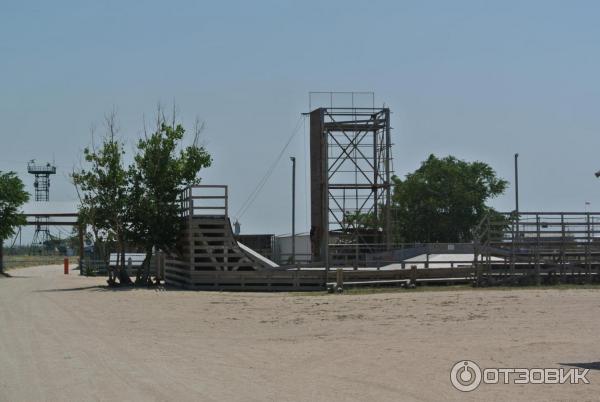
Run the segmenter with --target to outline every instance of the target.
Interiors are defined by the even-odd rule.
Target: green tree
[[[115,285],[117,278],[121,284],[129,284],[131,281],[126,271],[124,258],[127,230],[128,194],[128,172],[124,164],[124,151],[122,142],[116,138],[116,128],[115,117],[114,113],[106,117],[107,135],[98,149],[84,148],[84,157],[89,167],[72,173],[72,178],[80,196],[80,223],[84,225],[90,225],[95,235],[96,244],[105,263],[108,267],[110,253],[106,252],[104,245],[110,242],[116,243],[119,257],[115,273],[110,270],[108,281],[110,285]]]
[[[138,152],[129,171],[131,182],[131,191],[129,215],[130,229],[134,240],[145,248],[146,257],[136,279],[136,283],[150,284],[150,261],[153,250],[174,251],[183,229],[183,221],[181,217],[181,207],[178,198],[181,192],[186,186],[200,182],[198,174],[201,169],[211,165],[211,156],[203,147],[198,145],[199,129],[197,124],[193,145],[182,147],[185,131],[181,125],[167,124],[164,117],[159,117],[156,131],[142,139],[137,144]]]
[[[472,240],[472,230],[485,214],[495,212],[492,208],[486,205],[486,201],[502,194],[508,185],[507,181],[497,177],[495,172],[488,164],[481,162],[466,162],[451,156],[441,158],[431,155],[415,172],[408,174],[404,180],[394,177],[393,182],[394,189],[392,202],[396,241],[407,242],[467,242]]]
[[[24,189],[23,183],[14,172],[8,172],[6,173],[0,172],[0,273],[4,272],[3,255],[3,249],[4,241],[15,234],[15,229],[20,226],[25,224],[26,220],[23,214],[19,212],[19,208],[28,201],[29,195]]]

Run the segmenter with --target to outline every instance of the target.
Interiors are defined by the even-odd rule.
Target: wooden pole
[[[296,177],[296,158],[291,156],[292,166],[292,259],[291,261],[294,266],[296,262],[296,243],[295,222],[295,209]]]
[[[535,274],[536,286],[540,286],[541,284],[540,263],[541,265],[540,258],[540,249],[541,245],[540,232],[540,218],[538,214],[536,214],[536,227],[537,241],[535,259]]]
[[[78,227],[79,253],[79,267],[80,275],[83,275],[84,273],[83,265],[84,261],[84,233],[83,225],[79,223]]]
[[[411,271],[411,276],[410,274],[411,280],[410,278],[411,284],[411,285],[416,286],[417,280],[417,267],[416,265],[412,265],[410,269]]]
[[[342,268],[338,268],[336,272],[336,291],[340,292],[341,291],[343,290],[343,270]]]

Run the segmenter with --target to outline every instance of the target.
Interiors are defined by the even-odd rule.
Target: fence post
[[[165,252],[161,252],[160,255],[161,256],[160,261],[160,280],[162,280],[164,281],[165,274],[166,256]]]
[[[540,219],[539,214],[536,214],[536,234],[537,240],[535,258],[535,283],[537,287],[541,285],[541,269],[540,252],[541,244],[540,235],[541,237],[540,230]]]
[[[342,268],[338,268],[336,271],[336,290],[338,291],[342,291],[343,289],[343,270]]]
[[[588,283],[591,281],[591,271],[590,252],[590,248],[592,237],[591,239],[590,214],[588,211],[586,214],[586,239],[585,254],[586,276],[585,282]]]
[[[79,252],[79,267],[80,275],[84,275],[83,265],[84,263],[84,228],[82,224],[78,224],[78,230]]]
[[[82,268],[84,273],[87,277],[91,269],[91,262],[90,257],[88,254],[84,259],[84,266],[79,269],[82,270]]]
[[[411,271],[410,280],[411,285],[416,286],[417,280],[417,267],[416,265],[412,265],[410,268]]]

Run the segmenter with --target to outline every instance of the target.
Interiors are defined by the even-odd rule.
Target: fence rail
[[[526,268],[533,271],[536,283],[539,284],[544,280],[548,281],[548,273],[558,273],[561,280],[567,275],[570,279],[583,277],[587,282],[597,280],[598,267],[600,267],[600,213],[591,212],[521,212],[489,215],[483,219],[474,232],[475,253],[484,255],[483,262],[478,262],[478,278],[484,282],[488,279],[496,281],[499,277],[494,272],[508,268],[507,278],[501,278],[506,282],[510,283],[524,279],[519,273],[518,268]],[[503,262],[491,261],[501,255]],[[585,275],[576,274],[581,269]]]
[[[69,258],[70,261],[77,261],[79,257],[51,256],[13,256],[9,255],[4,258],[3,262],[6,269],[20,268],[37,266],[50,265],[62,265],[65,258]]]
[[[91,276],[107,276],[110,268],[116,266],[116,258],[110,258],[108,264],[105,260],[85,258],[80,268],[80,275]],[[150,273],[160,279],[164,279],[164,264],[165,258],[162,253],[158,253],[153,255],[150,262]],[[126,258],[126,269],[129,276],[136,276],[138,268],[139,268],[141,263],[139,260],[135,261],[133,257]]]

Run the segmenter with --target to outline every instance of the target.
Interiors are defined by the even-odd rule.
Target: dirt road
[[[433,292],[403,292],[366,295],[330,295],[254,294],[145,290],[109,290],[103,287],[103,279],[63,275],[60,266],[15,269],[13,278],[0,278],[0,401],[168,400],[173,401],[342,401],[537,400],[596,400],[600,399],[600,350],[597,339],[600,332],[600,290],[472,290]],[[458,392],[450,383],[450,369],[455,362],[469,358],[484,367],[570,368],[562,363],[591,368],[588,385],[483,385],[471,393]]]

